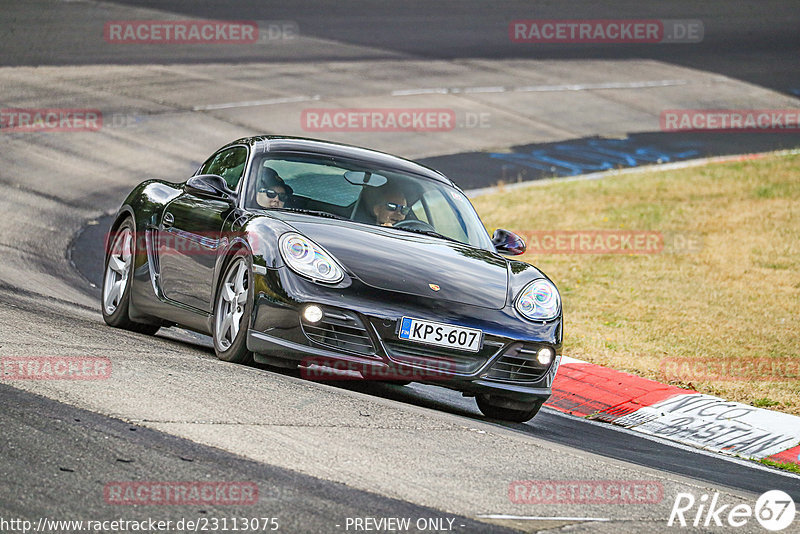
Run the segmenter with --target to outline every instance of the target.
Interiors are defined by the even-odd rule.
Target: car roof
[[[310,154],[316,154],[354,159],[372,164],[390,170],[414,174],[426,177],[454,187],[455,183],[440,172],[419,163],[375,150],[322,140],[288,136],[263,135],[244,138],[235,141],[224,147],[243,144],[248,145],[257,153],[279,152],[292,152]]]

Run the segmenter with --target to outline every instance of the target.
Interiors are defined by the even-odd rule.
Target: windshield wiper
[[[421,234],[439,238],[463,244],[462,242],[450,237],[431,230],[425,230],[413,228],[401,227],[399,228],[395,227],[395,229],[401,230],[409,232]]]
[[[282,208],[271,208],[278,210],[294,212],[330,218],[345,220],[350,220],[346,217],[328,212],[317,210],[313,210],[298,208],[293,208],[286,207]]]

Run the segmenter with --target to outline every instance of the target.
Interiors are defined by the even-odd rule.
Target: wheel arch
[[[214,308],[219,290],[220,280],[239,251],[245,251],[248,258],[250,258],[249,265],[252,271],[252,261],[253,253],[251,248],[247,242],[242,238],[237,238],[232,240],[220,255],[215,270],[213,281],[212,306],[212,318],[214,314]]]
[[[118,210],[107,232],[104,237],[104,256],[108,255],[110,248],[110,240],[112,236],[126,219],[129,218],[133,221],[134,231],[134,236],[136,231],[136,219],[132,208],[128,205],[123,205]]]
[[[212,283],[211,312],[208,318],[208,322],[207,327],[210,332],[214,332],[214,323],[216,316],[217,299],[219,294],[221,280],[233,260],[240,251],[245,251],[245,255],[248,259],[248,266],[250,270],[250,290],[253,291],[252,281],[253,279],[252,269],[253,263],[253,253],[251,248],[244,238],[237,238],[228,243],[224,251],[219,256],[216,266]],[[248,317],[248,327],[252,325],[253,317]]]
[[[133,230],[136,252],[134,256],[133,273],[130,283],[130,299],[128,309],[129,319],[143,323],[163,323],[163,318],[157,313],[158,305],[158,292],[156,287],[152,284],[150,258],[144,231],[150,226],[155,226],[158,222],[158,216],[169,202],[181,193],[182,185],[158,180],[151,179],[142,182],[132,189],[126,197],[114,216],[104,239],[104,257],[106,262],[111,240],[125,220],[129,220]]]

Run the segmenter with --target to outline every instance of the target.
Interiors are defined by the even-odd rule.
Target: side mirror
[[[187,193],[219,199],[234,204],[236,197],[236,193],[227,187],[227,183],[221,176],[212,174],[205,174],[191,177],[186,183],[184,188]]]
[[[526,250],[526,245],[524,241],[519,235],[504,229],[496,229],[492,237],[492,242],[494,245],[497,252],[506,255],[518,255],[523,254]]]

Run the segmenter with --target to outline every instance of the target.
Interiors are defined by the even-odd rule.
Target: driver
[[[375,224],[383,226],[392,226],[405,219],[411,208],[407,204],[405,196],[401,190],[395,186],[388,183],[371,191],[368,200],[368,212],[375,217]]]
[[[290,199],[293,192],[292,188],[286,184],[276,171],[265,166],[259,179],[256,197],[256,201],[261,207],[268,208],[283,208]]]

